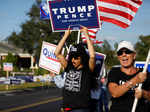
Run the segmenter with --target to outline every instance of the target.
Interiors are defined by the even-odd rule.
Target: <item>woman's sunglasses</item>
[[[73,55],[72,54],[72,58],[77,59],[79,59],[77,58],[81,55],[75,55],[77,54]]]
[[[72,57],[76,60],[78,60],[80,58],[78,57]]]
[[[123,52],[126,54],[130,54],[134,52],[132,51],[131,51],[127,49],[125,50],[119,50],[117,53],[118,56],[120,56],[124,53]]]

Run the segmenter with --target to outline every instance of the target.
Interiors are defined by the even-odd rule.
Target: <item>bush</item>
[[[39,75],[48,74],[50,72],[42,68],[37,68],[39,69],[35,69],[34,72],[35,72],[34,75]]]

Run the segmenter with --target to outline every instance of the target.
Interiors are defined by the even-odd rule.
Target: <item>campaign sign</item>
[[[48,43],[49,42],[44,42],[43,41],[42,46],[40,57],[39,64],[40,67],[50,71],[54,73],[59,74],[61,66],[60,62],[58,60],[54,54],[55,48],[56,50],[56,45]]]
[[[40,18],[43,19],[49,19],[50,18],[49,15],[49,8],[47,3],[46,2],[42,2],[40,5]]]
[[[98,72],[98,76],[101,75],[102,71],[102,66],[103,68],[104,61],[106,57],[107,56],[101,53],[96,52],[96,63],[95,70],[97,74]]]
[[[145,62],[146,61],[136,61],[135,63],[135,67],[138,68],[144,68]],[[148,65],[148,68],[147,68],[150,73],[150,62]]]
[[[81,26],[86,26],[88,29],[93,28],[100,28],[100,20],[98,16],[98,14],[96,0],[48,0],[50,15],[50,19],[53,32],[57,32],[67,30],[70,25],[71,30],[79,31],[77,30],[79,30]]]
[[[3,63],[3,70],[6,71],[13,71],[13,63]]]

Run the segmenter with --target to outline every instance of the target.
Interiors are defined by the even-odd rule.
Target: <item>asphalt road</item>
[[[50,87],[48,88],[43,88],[33,89],[29,89],[22,91],[18,91],[2,93],[0,91],[0,112],[61,112],[59,111],[60,109],[62,100],[61,93],[61,89],[59,89],[54,87]]]

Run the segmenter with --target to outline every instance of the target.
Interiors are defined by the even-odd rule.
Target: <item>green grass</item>
[[[38,88],[39,87],[50,86],[48,87],[53,86],[55,85],[53,83],[45,82],[33,82],[31,83],[27,83],[16,85],[6,85],[0,84],[0,91],[6,91],[17,90],[21,90],[29,88]]]

